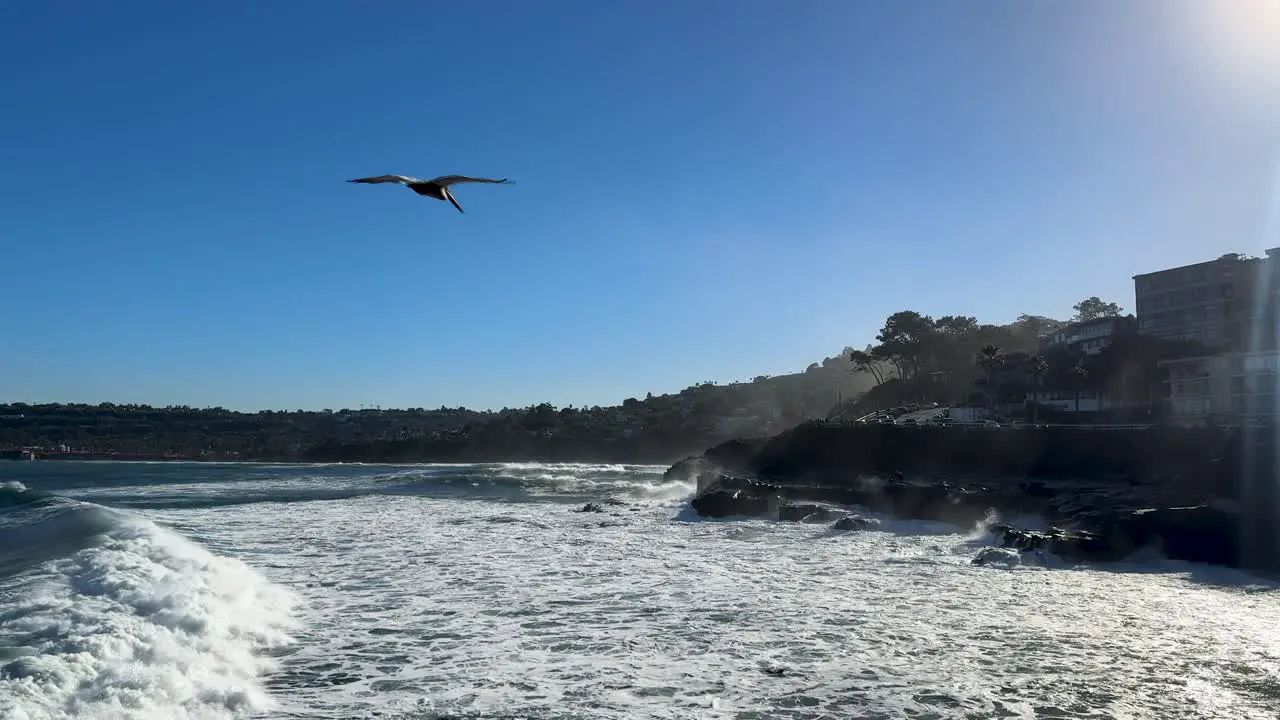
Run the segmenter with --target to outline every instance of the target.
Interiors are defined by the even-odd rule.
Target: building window
[[[1209,382],[1206,378],[1196,380],[1187,380],[1175,382],[1173,388],[1173,394],[1181,396],[1200,396],[1209,394]]]
[[[1247,357],[1244,361],[1244,370],[1251,372],[1275,373],[1280,364],[1276,356],[1271,355],[1265,356],[1253,356]]]
[[[1184,416],[1199,416],[1207,414],[1212,411],[1212,401],[1208,398],[1193,398],[1191,399],[1176,399],[1172,401],[1173,410],[1175,415]]]

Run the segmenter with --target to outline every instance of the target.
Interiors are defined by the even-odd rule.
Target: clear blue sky
[[[1066,317],[1077,300],[1095,294],[1132,310],[1132,274],[1277,244],[1280,15],[1275,2],[892,2],[744,0],[409,3],[318,1],[305,3],[31,2],[0,6],[0,230],[5,296],[0,344],[0,400],[170,403],[247,409],[608,403],[696,383],[788,372],[872,338],[885,316],[902,308],[1005,322],[1024,312]],[[349,185],[345,179],[386,173],[509,176],[517,185],[458,187],[465,214],[401,187]]]

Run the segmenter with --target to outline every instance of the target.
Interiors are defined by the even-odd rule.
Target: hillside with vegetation
[[[733,437],[774,433],[808,419],[822,418],[844,398],[856,396],[871,386],[871,380],[853,371],[853,363],[843,354],[813,364],[804,372],[723,384],[707,381],[675,393],[627,399],[615,406],[558,407],[550,403],[491,411],[456,408],[238,412],[222,408],[159,407],[131,404],[0,404],[0,449],[41,448],[47,458],[61,451],[229,460],[400,461],[459,460],[590,459],[662,462]]]
[[[1072,422],[1103,419],[1141,422],[1158,421],[1164,412],[1164,381],[1158,363],[1161,359],[1205,354],[1205,348],[1194,342],[1162,340],[1138,333],[1134,316],[1122,314],[1120,306],[1092,296],[1074,306],[1076,314],[1067,321],[1024,314],[1008,325],[980,324],[974,317],[950,316],[935,318],[912,311],[901,311],[889,317],[873,343],[848,355],[856,370],[872,379],[872,387],[839,410],[842,417],[852,418],[880,409],[914,403],[982,406],[1000,416]],[[1117,321],[1105,347],[1084,353],[1068,344],[1046,343],[1043,338],[1106,317]],[[1081,397],[1095,398],[1107,411],[1079,413]],[[1075,402],[1069,413],[1048,401],[1065,399]]]
[[[1074,322],[1121,315],[1118,306],[1093,297],[1078,304],[1071,322],[1024,314],[1006,325],[984,324],[969,316],[932,317],[908,310],[888,316],[873,344],[814,362],[803,372],[722,384],[706,381],[673,393],[627,399],[615,406],[558,407],[550,403],[491,411],[456,408],[237,412],[223,408],[157,407],[128,404],[0,404],[0,449],[38,448],[43,456],[84,457],[83,453],[226,460],[403,462],[414,461],[591,460],[622,462],[667,462],[734,438],[768,436],[813,419],[848,419],[905,403],[978,404],[1016,414],[1038,412],[1026,399],[1064,393],[1100,393],[1128,400],[1147,418],[1158,413],[1161,382],[1155,362],[1178,348],[1125,330],[1103,352],[1082,356],[1060,349],[1041,353],[1042,337]]]
[[[876,337],[877,343],[849,352],[855,370],[871,377],[873,384],[869,391],[851,403],[851,412],[867,411],[908,402],[936,401],[945,404],[967,402],[975,390],[975,383],[984,375],[981,365],[976,359],[984,352],[996,359],[1015,353],[1033,353],[1038,351],[1041,336],[1064,325],[1062,321],[1040,316],[1022,315],[1008,325],[981,324],[972,316],[944,316],[936,319],[913,311],[901,311],[890,316]]]

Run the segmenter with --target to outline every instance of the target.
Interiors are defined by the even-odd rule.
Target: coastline
[[[1074,560],[1116,560],[1142,548],[1155,547],[1170,558],[1250,569],[1275,568],[1277,535],[1268,508],[1274,507],[1276,491],[1267,480],[1274,465],[1274,445],[1267,434],[1213,429],[1159,428],[1132,430],[1059,432],[1040,428],[997,429],[958,433],[944,428],[834,427],[810,423],[772,437],[724,444],[672,464],[666,479],[696,482],[693,510],[706,517],[763,517],[784,521],[831,522],[866,510],[903,518],[945,521],[968,526],[988,522],[1007,548],[1023,552],[1045,550]],[[1041,517],[1050,528],[1046,533],[990,521],[1017,516]]]
[[[420,466],[487,465],[515,465],[527,463],[570,466],[591,465],[618,465],[651,467],[659,469],[670,467],[668,461],[647,461],[625,460],[603,461],[581,460],[532,460],[525,458],[510,458],[481,460],[361,461],[258,460],[240,460],[178,457],[163,459],[131,458],[64,458],[15,461],[14,464],[25,465],[33,463],[118,464],[147,464],[254,465],[309,467],[324,466],[414,467]],[[0,469],[9,465],[0,459]]]

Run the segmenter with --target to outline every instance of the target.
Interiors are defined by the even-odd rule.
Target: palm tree
[[[989,344],[982,347],[976,357],[976,364],[986,372],[986,385],[989,405],[994,406],[993,374],[995,369],[1004,365],[1006,359],[1000,347],[994,344]]]
[[[1047,360],[1041,355],[1036,355],[1029,359],[1027,366],[1027,372],[1031,376],[1033,400],[1032,405],[1032,423],[1038,422],[1038,391],[1044,377],[1047,373],[1049,368]]]

